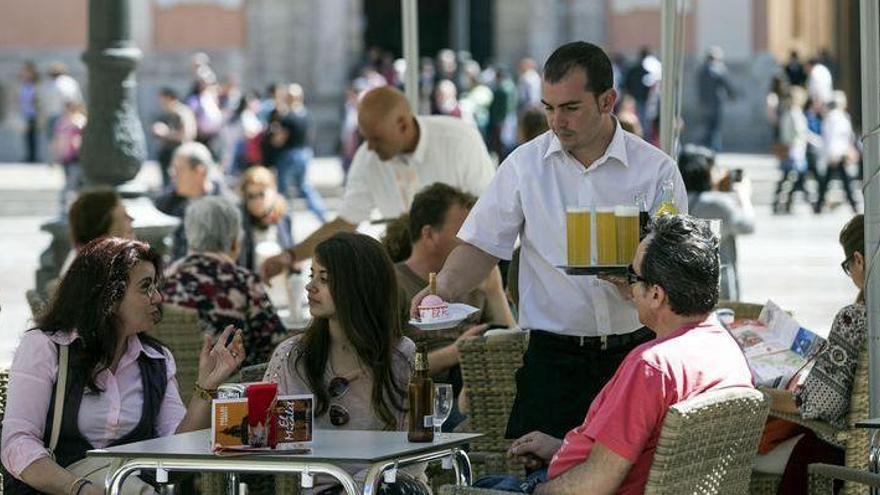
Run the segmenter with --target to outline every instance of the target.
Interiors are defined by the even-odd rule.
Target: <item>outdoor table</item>
[[[210,430],[206,429],[108,448],[88,451],[88,457],[113,458],[105,493],[117,495],[125,479],[134,472],[141,470],[156,470],[158,480],[167,479],[166,471],[237,472],[260,473],[304,473],[304,480],[314,474],[327,474],[339,481],[348,495],[356,495],[360,492],[354,479],[343,467],[348,464],[369,464],[362,495],[376,495],[383,473],[405,466],[427,461],[449,458],[455,471],[456,485],[467,486],[471,484],[471,465],[466,453],[461,449],[463,445],[483,435],[464,433],[444,433],[436,436],[432,443],[411,443],[407,441],[407,432],[395,431],[317,430],[311,452],[300,454],[277,452],[246,453],[230,455],[214,455],[210,445]]]

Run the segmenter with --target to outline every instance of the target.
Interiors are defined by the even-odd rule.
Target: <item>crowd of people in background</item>
[[[251,165],[263,165],[275,170],[277,189],[289,199],[295,195],[305,198],[309,208],[321,222],[326,221],[326,209],[320,193],[306,181],[316,130],[302,85],[285,81],[271,84],[263,91],[241,89],[236,73],[218,77],[207,54],[197,53],[191,58],[191,83],[184,93],[170,87],[161,88],[157,97],[161,111],[150,128],[153,154],[160,166],[164,187],[170,187],[171,158],[177,146],[194,140],[206,145],[226,176],[236,178]],[[829,181],[841,179],[847,201],[855,212],[858,208],[847,167],[861,160],[843,92],[833,89],[837,65],[825,49],[806,61],[795,50],[774,76],[767,99],[767,113],[774,135],[773,153],[779,158],[781,177],[777,185],[774,213],[790,212],[797,193],[802,193],[817,214],[824,210]],[[419,115],[449,115],[475,124],[487,146],[500,163],[519,142],[520,129],[531,114],[540,115],[542,108],[540,93],[541,76],[533,59],[523,57],[513,71],[502,63],[479,64],[468,52],[443,49],[434,57],[419,60]],[[66,211],[69,196],[80,186],[79,151],[87,116],[80,86],[62,63],[50,64],[44,81],[34,62],[25,62],[20,73],[19,111],[24,122],[24,162],[39,161],[39,131],[44,128],[50,144],[45,161],[62,165],[66,184],[59,201],[61,210]],[[611,55],[617,99],[615,113],[623,128],[654,144],[659,144],[660,87],[663,66],[650,47],[644,45],[633,59],[619,53]],[[387,85],[402,88],[406,62],[374,46],[352,70],[341,108],[338,152],[346,174],[363,139],[358,132],[357,101],[368,90]],[[693,142],[716,152],[722,151],[721,130],[726,105],[740,93],[731,82],[721,48],[711,46],[697,72],[696,85],[701,133]],[[807,179],[815,180],[815,187],[806,188]]]
[[[847,107],[845,92],[833,89],[837,65],[827,51],[821,51],[819,55],[803,61],[797,51],[792,51],[789,58],[774,77],[767,98],[767,111],[774,133],[773,153],[779,158],[781,174],[776,190],[774,213],[791,212],[796,193],[800,192],[817,215],[826,207],[826,195],[830,181],[835,178],[841,179],[847,201],[854,211],[858,213],[858,205],[852,190],[851,182],[855,178],[848,169],[850,165],[860,164],[861,156]],[[805,185],[809,175],[816,184],[816,197],[809,197]]]

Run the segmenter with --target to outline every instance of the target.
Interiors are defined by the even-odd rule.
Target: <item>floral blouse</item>
[[[248,365],[266,362],[271,357],[274,347],[287,336],[287,332],[257,275],[222,255],[210,253],[193,253],[174,263],[168,268],[162,292],[166,303],[196,309],[201,323],[207,331],[218,334],[229,324],[242,329],[247,356],[243,364]]]
[[[826,343],[816,356],[814,364],[803,384],[795,393],[796,402],[803,417],[811,419],[821,419],[841,428],[846,427],[846,415],[849,410],[850,401],[859,353],[865,345],[867,337],[867,317],[865,305],[856,303],[842,308],[836,316]]]

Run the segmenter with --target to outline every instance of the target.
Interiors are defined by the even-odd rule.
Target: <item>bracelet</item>
[[[202,387],[197,383],[195,383],[194,388],[194,392],[196,396],[200,398],[209,402],[217,398],[217,389],[206,389]]]

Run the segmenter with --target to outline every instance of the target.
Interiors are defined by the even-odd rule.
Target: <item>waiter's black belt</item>
[[[543,330],[531,330],[529,338],[531,346],[550,347],[570,350],[574,348],[589,350],[614,350],[622,347],[626,347],[638,342],[643,342],[653,337],[653,333],[645,327],[626,334],[596,336],[592,337],[563,335]]]

